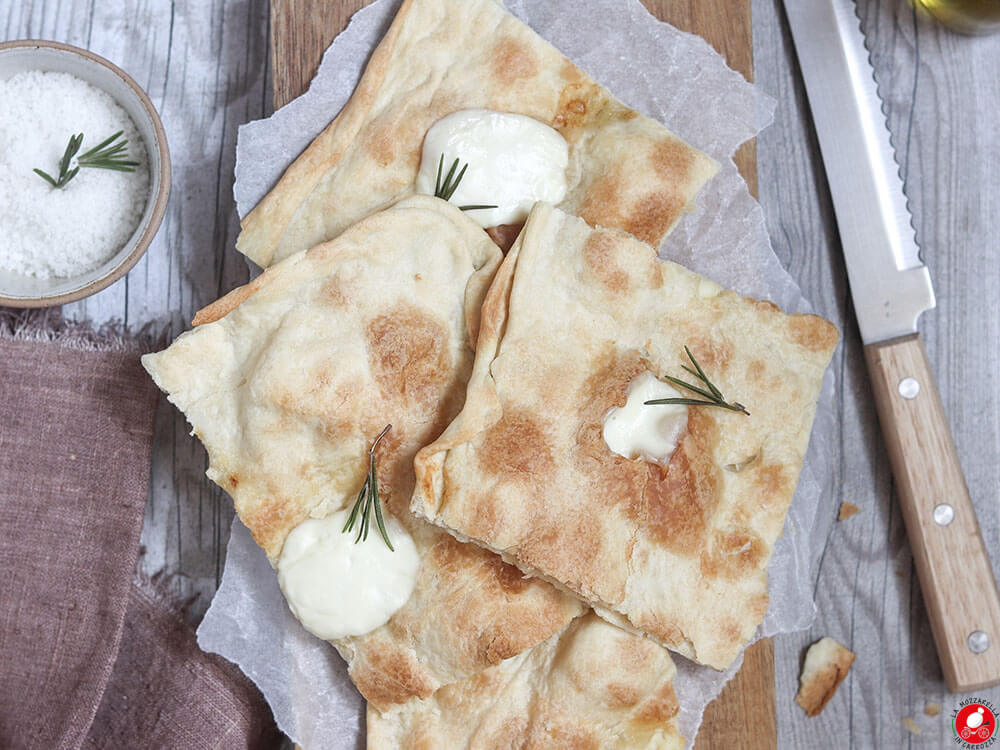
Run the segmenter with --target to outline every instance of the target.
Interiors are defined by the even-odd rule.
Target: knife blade
[[[1000,683],[1000,597],[948,424],[917,326],[919,316],[936,305],[929,271],[922,262],[877,85],[853,0],[785,0],[784,4],[801,69],[830,189],[880,424],[893,471],[902,512],[946,684],[951,692],[964,692]]]

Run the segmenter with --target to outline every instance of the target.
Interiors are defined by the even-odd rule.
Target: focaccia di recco
[[[425,134],[436,121],[456,111],[477,108],[524,115],[549,125],[565,138],[569,145],[568,192],[560,207],[596,225],[622,229],[657,247],[685,212],[704,183],[718,171],[718,164],[653,120],[625,106],[546,41],[494,0],[404,0],[386,35],[375,50],[354,93],[335,119],[288,168],[277,184],[243,221],[236,248],[262,267],[336,236],[361,218],[413,191]]]
[[[752,636],[768,608],[767,563],[791,502],[807,446],[823,375],[839,336],[832,324],[814,315],[787,315],[771,303],[743,297],[673,263],[661,261],[649,246],[617,230],[596,229],[552,206],[537,204],[495,279],[484,304],[475,365],[463,410],[439,439],[419,452],[412,510],[463,539],[477,542],[529,573],[574,593],[611,621],[644,634],[699,663],[724,670]],[[665,466],[612,453],[601,434],[607,412],[623,405],[629,384],[642,373],[690,380],[686,346],[724,396],[745,406],[749,414],[704,405],[688,406],[682,438]]]
[[[481,229],[456,208],[433,197],[413,196],[360,222],[334,240],[288,258],[199,313],[199,325],[162,352],[144,356],[143,364],[172,403],[182,410],[209,454],[208,476],[232,496],[237,513],[274,564],[289,533],[306,518],[321,518],[350,504],[365,478],[367,447],[387,422],[393,426],[378,450],[378,476],[384,508],[406,528],[416,545],[421,561],[413,594],[386,624],[370,632],[333,642],[348,663],[350,677],[373,707],[384,710],[500,663],[557,633],[583,609],[580,603],[542,581],[526,579],[518,570],[479,546],[461,543],[409,512],[415,452],[439,434],[461,407],[473,359],[471,339],[477,329],[481,301],[500,259],[500,252]]]
[[[367,719],[367,747],[371,750],[397,750],[401,748],[465,748],[469,750],[512,748],[527,750],[570,750],[574,748],[601,748],[609,750],[681,750],[686,745],[678,726],[679,707],[673,685],[676,670],[667,651],[652,641],[610,625],[590,611],[536,647],[462,681],[440,689],[429,698],[411,701],[396,711],[382,713],[369,708]]]
[[[404,0],[348,102],[244,220],[236,247],[266,271],[198,313],[194,329],[142,363],[208,449],[208,476],[232,496],[237,513],[274,566],[297,526],[347,509],[372,471],[367,450],[388,423],[393,427],[373,450],[384,510],[411,536],[419,561],[413,593],[386,623],[362,635],[331,639],[368,704],[368,747],[681,748],[670,649],[715,670],[728,667],[752,636],[768,605],[766,567],[796,488],[824,372],[839,336],[830,323],[813,315],[788,315],[769,302],[748,299],[656,255],[655,251],[720,165],[654,121],[629,108],[494,0]],[[471,108],[529,116],[555,130],[568,144],[567,195],[558,205],[536,204],[525,224],[486,232],[454,204],[414,192],[424,135],[442,117]],[[601,429],[637,376],[687,377],[695,357],[721,391],[750,413],[689,404],[677,448],[664,464],[615,454]],[[505,258],[490,238],[518,237]]]

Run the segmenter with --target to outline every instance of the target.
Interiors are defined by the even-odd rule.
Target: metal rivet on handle
[[[933,514],[933,518],[936,523],[941,526],[947,526],[954,520],[954,509],[950,504],[942,503],[934,507]]]
[[[919,394],[920,388],[919,381],[912,377],[905,377],[898,383],[898,393],[904,398],[910,400],[914,399]]]
[[[978,630],[971,633],[968,637],[967,643],[969,648],[973,653],[978,654],[984,653],[990,646],[990,640],[988,634],[982,631]]]

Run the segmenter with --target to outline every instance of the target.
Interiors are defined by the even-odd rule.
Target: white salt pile
[[[148,199],[149,175],[143,142],[131,118],[109,95],[77,77],[65,73],[28,71],[0,81],[0,192],[0,269],[42,278],[75,276],[97,268],[125,245],[139,223]],[[65,186],[57,190],[32,171],[37,167],[58,179],[59,164],[71,136],[83,132],[82,154],[121,129],[128,140],[128,159],[140,163],[133,173],[85,167]]]

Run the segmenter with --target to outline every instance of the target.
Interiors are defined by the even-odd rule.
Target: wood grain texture
[[[778,742],[778,731],[775,705],[774,654],[773,638],[759,640],[745,650],[743,666],[706,710],[701,728],[696,739],[697,750],[713,749],[718,750],[763,750],[776,747]]]
[[[953,692],[966,692],[1000,684],[1000,597],[945,414],[920,336],[916,335],[864,347],[876,406],[896,484],[901,510],[946,685]],[[974,632],[988,637],[986,650],[980,654],[971,650],[969,639]],[[940,503],[952,509],[953,517],[940,524],[934,520],[935,509]]]
[[[347,25],[354,12],[369,4],[370,0],[334,0],[323,2],[316,0],[271,0],[271,41],[274,64],[273,71],[274,107],[279,108],[304,92],[315,74],[325,50],[333,40]]]
[[[755,75],[759,86],[778,100],[774,124],[758,137],[760,193],[775,251],[819,312],[840,326],[845,338],[834,358],[840,424],[829,458],[834,469],[817,522],[813,566],[817,618],[809,630],[776,638],[774,655],[780,748],[915,748],[940,750],[954,745],[949,716],[963,696],[946,692],[905,534],[851,306],[830,199],[802,85],[780,0],[754,0]],[[996,572],[1000,473],[1000,370],[996,343],[1000,338],[1000,310],[994,290],[1000,281],[997,247],[1000,214],[985,207],[1000,205],[1000,183],[996,171],[1000,148],[989,123],[1000,115],[1000,37],[966,38],[941,28],[903,1],[863,0],[858,3],[924,257],[930,267],[939,307],[921,317],[920,326]],[[824,635],[834,636],[858,655],[850,674],[822,714],[810,720],[793,701],[805,647]],[[863,512],[843,523],[835,521],[842,501],[856,503]],[[998,703],[1000,690],[993,688],[971,694]],[[941,704],[941,713],[931,718],[923,712],[926,702]],[[912,734],[900,721],[912,717],[922,734]]]
[[[66,316],[100,325],[111,322],[169,340],[188,328],[193,312],[248,278],[248,266],[232,249],[238,225],[232,193],[237,128],[241,123],[264,116],[270,109],[267,0],[220,2],[95,3],[90,0],[34,1],[0,0],[0,32],[4,40],[44,37],[87,48],[121,66],[147,91],[163,122],[171,152],[173,167],[172,190],[165,219],[148,252],[124,279],[88,299],[62,307]],[[200,443],[191,436],[183,415],[161,398],[156,420],[150,494],[141,541],[143,572],[168,576],[179,599],[190,603],[191,618],[199,618],[209,604],[221,575],[233,512],[231,500],[204,476],[208,460]]]
[[[809,630],[776,638],[774,658],[779,749],[912,748],[935,750],[954,746],[948,718],[962,696],[946,693],[900,515],[847,289],[829,197],[780,0],[753,0],[754,75],[759,86],[778,100],[774,123],[757,138],[760,196],[776,253],[817,309],[841,328],[845,340],[836,354],[838,429],[828,457],[832,469],[813,539],[817,618]],[[987,546],[996,564],[1000,540],[1000,308],[995,291],[1000,285],[1000,143],[994,128],[1000,117],[1000,36],[968,38],[944,30],[902,0],[858,0],[919,236],[937,290],[938,308],[922,317],[921,329]],[[185,329],[194,311],[247,278],[246,265],[232,247],[238,225],[231,195],[237,126],[271,113],[268,0],[220,0],[128,3],[123,0],[0,0],[0,33],[5,40],[40,36],[87,47],[121,65],[146,89],[163,117],[175,167],[174,188],[163,227],[142,262],[122,281],[86,301],[65,308],[68,315],[95,322],[126,321],[133,332],[148,324],[172,337]],[[146,572],[169,575],[180,597],[197,597],[189,611],[197,618],[206,608],[221,570],[232,512],[230,501],[204,478],[205,453],[178,413],[163,400],[159,411],[150,500],[143,532]],[[794,702],[804,648],[823,635],[832,635],[859,654],[849,676],[822,714],[810,720]],[[863,512],[840,524],[834,519],[843,500],[857,504]],[[1000,705],[1000,688],[971,693]],[[900,721],[911,716],[923,733],[911,735]],[[943,705],[939,716],[924,715],[925,701]]]

